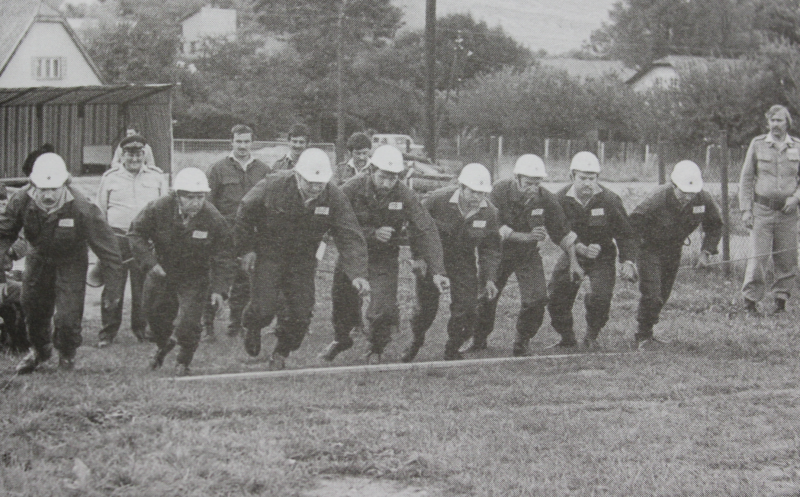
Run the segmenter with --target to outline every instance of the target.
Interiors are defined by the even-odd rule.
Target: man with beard
[[[224,296],[228,291],[233,268],[231,231],[222,215],[205,199],[210,190],[205,174],[197,168],[184,168],[176,175],[173,185],[173,193],[150,203],[132,222],[128,235],[135,258],[146,274],[144,304],[152,334],[152,341],[159,347],[149,365],[153,369],[159,369],[167,355],[178,344],[181,348],[176,360],[177,375],[186,375],[201,337],[201,320],[205,302],[209,293],[215,306],[224,305]],[[177,339],[172,339],[173,329]]]
[[[548,236],[561,247],[568,256],[570,274],[576,273],[578,279],[582,279],[582,271],[575,258],[573,245],[576,235],[571,232],[562,208],[552,193],[540,185],[546,175],[544,162],[537,155],[525,154],[516,161],[514,169],[514,178],[498,181],[492,189],[491,202],[497,207],[500,227],[498,232],[502,240],[502,257],[497,279],[498,297],[511,274],[515,273],[519,285],[521,305],[517,321],[517,330],[512,352],[516,356],[528,355],[529,342],[541,327],[548,298],[546,281],[538,244]],[[482,298],[479,305],[477,326],[470,351],[486,350],[488,337],[493,330],[498,301],[493,298]]]
[[[497,210],[486,198],[492,188],[490,175],[485,166],[477,163],[465,165],[458,178],[459,184],[434,191],[423,202],[437,226],[443,249],[444,263],[450,283],[451,313],[447,326],[448,337],[444,352],[444,360],[457,360],[463,358],[458,348],[472,336],[475,328],[477,300],[479,292],[491,301],[499,294],[496,284],[500,259],[500,240]],[[417,279],[417,294],[420,307],[411,324],[413,339],[401,359],[411,363],[424,343],[426,332],[434,320],[438,311],[441,286],[436,284],[433,271],[427,271],[423,277]]]
[[[379,363],[383,352],[400,322],[397,304],[399,234],[406,226],[413,243],[426,265],[439,292],[447,291],[448,284],[444,268],[441,243],[436,225],[427,210],[423,208],[416,193],[398,180],[405,168],[402,153],[390,144],[376,149],[368,163],[368,168],[349,180],[342,188],[353,208],[367,242],[369,263],[368,274],[371,290],[371,300],[366,316],[369,326],[370,348],[366,356],[369,363]],[[349,332],[360,323],[360,300],[341,265],[337,263],[332,291],[332,319],[336,338],[321,356],[324,360],[331,361],[341,352],[350,348],[354,344]]]
[[[308,147],[310,134],[308,127],[303,124],[299,123],[292,126],[288,134],[289,150],[287,154],[273,164],[271,169],[273,173],[279,171],[286,170],[290,170],[295,167],[300,156]]]
[[[52,356],[52,347],[59,351],[59,369],[73,370],[76,352],[82,341],[81,333],[89,246],[109,271],[107,283],[112,289],[120,287],[115,279],[121,272],[121,261],[118,245],[113,232],[97,206],[68,184],[70,177],[63,159],[55,153],[44,153],[36,159],[30,177],[30,184],[17,191],[9,201],[4,213],[0,214],[0,253],[6,253],[23,229],[31,250],[26,259],[21,299],[31,350],[16,367],[18,374],[29,374]],[[102,307],[109,309],[117,305],[122,295],[109,292],[103,296]],[[53,330],[51,337],[51,319]]]
[[[800,141],[787,133],[793,121],[787,108],[781,105],[773,105],[766,114],[770,133],[754,138],[749,146],[740,176],[739,204],[745,226],[750,229],[750,249],[742,289],[745,312],[757,315],[757,302],[763,298],[765,293],[765,281],[771,260],[774,271],[774,278],[771,288],[775,303],[774,313],[784,312],[787,301],[795,284],[798,258],[797,254],[798,244],[797,239],[798,205],[800,201]]]
[[[342,185],[348,180],[361,172],[367,167],[367,163],[370,156],[371,144],[369,137],[365,134],[361,132],[356,132],[351,135],[347,142],[347,148],[350,154],[350,159],[337,165],[335,173],[335,180],[337,185]]]
[[[245,195],[236,214],[235,243],[242,267],[251,277],[250,301],[243,311],[242,323],[246,330],[244,345],[249,356],[258,356],[261,349],[261,329],[270,324],[280,308],[282,321],[276,328],[277,343],[271,355],[270,368],[274,370],[284,369],[287,356],[299,348],[309,328],[315,299],[316,251],[326,232],[331,233],[339,252],[341,267],[361,297],[367,296],[371,288],[367,279],[367,247],[362,232],[349,201],[339,188],[330,182],[333,173],[328,156],[323,150],[313,148],[302,152],[293,171],[279,171],[266,177]]]
[[[590,289],[585,296],[587,330],[583,345],[590,350],[598,348],[597,340],[601,330],[608,320],[616,275],[616,256],[619,249],[620,278],[633,282],[637,277],[635,263],[635,235],[620,197],[598,183],[600,165],[596,156],[590,152],[579,152],[572,160],[570,168],[573,182],[562,189],[555,195],[563,209],[572,229],[576,234],[575,250],[578,261],[590,281]],[[577,346],[573,325],[572,310],[581,282],[573,279],[570,273],[568,258],[563,254],[556,264],[548,287],[549,295],[548,309],[553,327],[561,336],[560,347],[567,348]]]

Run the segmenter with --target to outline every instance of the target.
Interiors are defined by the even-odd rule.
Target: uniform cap
[[[703,187],[703,183],[701,171],[697,164],[689,160],[684,160],[679,162],[675,165],[670,177],[672,181],[682,192],[689,193],[697,193],[701,191]]]
[[[490,172],[481,164],[475,163],[465,165],[458,178],[459,183],[477,192],[489,193],[492,189]]]
[[[210,190],[207,178],[204,172],[197,168],[189,167],[179,171],[175,177],[173,188],[174,191],[182,191],[196,193],[208,193]]]
[[[539,156],[532,154],[526,154],[519,157],[516,162],[514,167],[513,174],[537,178],[542,178],[547,177],[544,161]]]
[[[135,150],[143,148],[147,143],[144,137],[138,134],[134,134],[125,138],[120,142],[120,146],[122,149]]]
[[[32,184],[37,188],[59,188],[65,184],[69,176],[64,159],[57,154],[53,153],[44,153],[38,157],[34,163],[30,177]]]
[[[592,153],[587,151],[583,151],[576,154],[571,161],[570,170],[591,173],[600,173],[600,164],[598,158]]]
[[[369,161],[369,164],[373,165],[379,169],[391,173],[400,173],[404,171],[405,167],[402,152],[392,145],[382,145],[374,151]]]
[[[332,178],[333,174],[329,156],[323,150],[316,148],[309,148],[302,152],[294,168],[297,173],[306,180],[310,182],[327,183]]]

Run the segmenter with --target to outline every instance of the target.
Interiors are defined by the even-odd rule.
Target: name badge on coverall
[[[62,219],[59,219],[58,226],[59,227],[71,228],[74,227],[74,219],[70,218],[66,218]]]
[[[202,231],[195,230],[192,234],[192,238],[195,239],[207,239],[208,237],[208,232],[206,231]]]
[[[474,228],[485,228],[486,226],[486,220],[474,220],[472,226]]]
[[[325,206],[319,206],[315,208],[315,214],[318,215],[325,215],[325,216],[329,215],[329,207]]]
[[[388,206],[389,211],[390,210],[402,210],[403,208],[403,203],[401,202],[390,202]]]
[[[698,206],[694,206],[693,209],[693,214],[701,214],[705,213],[705,205],[700,205]]]
[[[531,222],[534,227],[542,226],[544,223],[543,214],[545,213],[543,208],[531,209]]]

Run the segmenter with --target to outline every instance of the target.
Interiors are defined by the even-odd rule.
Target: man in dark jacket
[[[240,201],[248,191],[271,172],[269,166],[254,157],[251,152],[253,140],[253,130],[247,126],[238,124],[232,128],[232,153],[212,165],[207,173],[210,190],[208,199],[223,216],[232,229]],[[241,270],[236,270],[228,301],[230,312],[228,327],[228,335],[233,336],[239,335],[241,328],[241,314],[249,299],[249,276]],[[208,303],[204,313],[203,323],[207,337],[214,337],[214,317],[217,310]]]
[[[132,222],[128,235],[134,256],[146,275],[143,303],[152,334],[152,340],[159,347],[150,364],[152,369],[160,369],[167,354],[178,344],[180,351],[176,360],[178,376],[187,374],[202,333],[201,324],[202,312],[210,289],[211,299],[216,307],[222,306],[229,287],[233,272],[232,241],[230,229],[221,214],[206,199],[209,188],[205,174],[197,168],[185,168],[176,175],[173,186],[173,193],[148,204]],[[173,327],[177,340],[172,339]]]
[[[398,264],[400,233],[407,228],[440,291],[445,291],[448,285],[443,262],[442,249],[437,228],[428,211],[424,209],[415,192],[398,180],[405,168],[402,153],[390,144],[377,148],[369,160],[368,170],[359,173],[341,188],[352,205],[367,242],[369,261],[369,276],[371,299],[366,315],[369,326],[370,349],[367,355],[367,362],[379,363],[384,349],[391,339],[392,330],[399,326],[399,311],[397,306]],[[332,315],[335,339],[320,357],[331,362],[338,353],[348,349],[354,344],[349,332],[360,323],[360,300],[342,267],[337,264],[332,291],[333,310]]]
[[[445,360],[456,360],[462,358],[458,348],[474,334],[479,293],[491,300],[497,297],[498,291],[496,284],[501,253],[497,209],[488,201],[487,196],[492,187],[489,171],[481,164],[473,163],[464,167],[459,176],[459,185],[442,188],[431,193],[423,202],[437,225],[443,250],[445,268],[449,277],[451,301],[451,314],[447,327],[448,338],[443,355]],[[423,277],[417,279],[418,312],[412,319],[413,340],[401,358],[405,362],[412,361],[424,343],[426,332],[434,320],[438,311],[441,286],[436,284],[433,271],[428,271]],[[412,239],[412,251],[416,257],[417,251]],[[479,282],[485,282],[482,289]]]
[[[333,173],[328,156],[323,150],[311,148],[302,153],[292,171],[280,171],[270,175],[256,185],[242,200],[237,215],[235,229],[236,253],[240,256],[242,268],[251,275],[250,301],[243,312],[242,323],[246,330],[245,351],[252,356],[258,356],[261,348],[261,329],[270,324],[280,307],[283,321],[276,329],[277,343],[271,355],[271,369],[284,369],[287,356],[299,348],[309,327],[315,299],[316,252],[326,232],[330,232],[339,251],[340,265],[360,295],[367,296],[370,287],[367,279],[367,246],[350,203],[341,190],[330,182]]]
[[[293,169],[297,163],[299,157],[308,146],[310,137],[310,132],[307,126],[301,123],[297,123],[292,126],[288,133],[289,150],[285,156],[275,162],[270,169],[274,172]]]
[[[686,160],[676,164],[671,175],[671,183],[657,188],[631,212],[630,220],[641,241],[637,259],[641,297],[637,313],[638,329],[635,338],[638,350],[657,349],[663,342],[653,337],[653,326],[658,322],[660,312],[670,295],[680,264],[682,248],[687,237],[701,224],[705,235],[697,265],[702,268],[708,264],[710,256],[717,253],[717,246],[721,237],[723,224],[718,207],[709,193],[702,190],[703,182],[699,167],[693,162]]]
[[[69,174],[62,158],[55,153],[44,153],[36,159],[30,178],[30,184],[16,192],[10,200],[4,213],[0,214],[0,253],[6,253],[23,228],[31,250],[27,256],[23,282],[21,304],[25,315],[27,332],[31,350],[17,366],[17,372],[21,374],[31,373],[51,356],[53,346],[59,353],[59,368],[66,370],[73,369],[76,350],[82,344],[81,323],[83,315],[89,245],[105,267],[117,272],[121,270],[121,258],[113,232],[97,206],[68,185]],[[101,305],[110,309],[119,302],[121,295],[109,291]],[[51,338],[51,318],[54,326]]]
[[[567,253],[568,270],[580,271],[574,253],[575,234],[571,232],[562,208],[552,193],[540,184],[546,175],[544,162],[537,155],[525,154],[516,161],[513,178],[499,181],[494,185],[490,198],[498,210],[499,233],[502,240],[502,257],[497,279],[498,291],[502,292],[510,275],[515,272],[519,287],[521,304],[517,322],[517,331],[512,353],[516,356],[526,355],[529,350],[529,342],[541,327],[548,299],[545,275],[538,244],[548,236]],[[498,299],[480,299],[478,321],[471,351],[486,350],[488,335],[493,331]]]
[[[579,152],[572,160],[570,169],[573,183],[560,190],[556,196],[563,209],[573,231],[577,236],[575,247],[577,259],[590,281],[590,289],[585,296],[587,330],[583,345],[590,349],[598,348],[597,339],[601,330],[608,320],[616,275],[616,255],[619,248],[620,271],[622,279],[636,281],[635,246],[636,237],[620,197],[597,182],[601,167],[596,156],[590,152]],[[560,347],[569,348],[577,345],[573,325],[572,310],[581,282],[571,277],[568,259],[563,255],[556,264],[548,287],[549,297],[548,309],[553,327],[561,336]]]

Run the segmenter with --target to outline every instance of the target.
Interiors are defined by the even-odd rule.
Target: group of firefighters
[[[351,159],[334,167],[325,151],[308,147],[308,129],[301,125],[290,130],[290,152],[271,167],[252,156],[253,130],[239,124],[232,129],[232,152],[206,171],[186,167],[175,176],[170,192],[161,171],[145,155],[146,139],[134,133],[122,140],[120,158],[103,176],[95,204],[73,188],[64,160],[54,153],[44,153],[34,163],[29,185],[14,193],[0,217],[0,253],[5,253],[23,231],[29,246],[20,297],[30,349],[17,367],[17,373],[31,373],[57,350],[61,369],[71,369],[80,340],[89,246],[98,257],[104,281],[99,347],[111,346],[121,323],[124,286],[130,272],[132,334],[158,346],[149,366],[157,370],[177,345],[177,374],[186,375],[204,332],[213,341],[213,319],[227,299],[229,310],[228,335],[243,335],[244,348],[251,357],[260,355],[262,331],[275,320],[276,346],[269,356],[271,370],[284,369],[287,357],[300,347],[309,328],[315,301],[315,271],[328,242],[334,242],[338,252],[332,287],[333,341],[319,356],[329,362],[355,344],[351,332],[363,325],[370,341],[365,360],[377,364],[400,323],[397,299],[400,245],[410,245],[418,305],[411,322],[412,339],[401,359],[413,362],[438,311],[440,294],[449,292],[451,304],[443,359],[459,360],[463,353],[483,350],[494,327],[498,299],[513,272],[519,285],[520,305],[512,351],[516,357],[529,354],[529,342],[543,324],[546,309],[561,340],[553,347],[599,349],[598,336],[607,322],[616,278],[639,283],[641,295],[637,315],[636,348],[645,350],[660,347],[653,330],[678,274],[685,239],[700,225],[704,233],[698,266],[705,266],[716,252],[723,225],[719,208],[703,186],[701,169],[687,159],[674,165],[668,184],[657,187],[628,215],[620,197],[599,182],[602,166],[594,153],[580,152],[571,159],[569,183],[554,194],[541,185],[548,172],[542,159],[529,153],[516,160],[512,177],[492,183],[489,170],[476,162],[463,167],[455,183],[421,197],[401,180],[406,169],[402,152],[388,144],[372,149],[368,136],[356,132],[348,142]],[[571,311],[584,278],[591,281],[585,296],[585,335],[578,341]],[[538,247],[548,236],[562,250],[548,283]],[[769,149],[756,143],[758,168],[767,167]],[[797,152],[792,138],[786,146]]]

